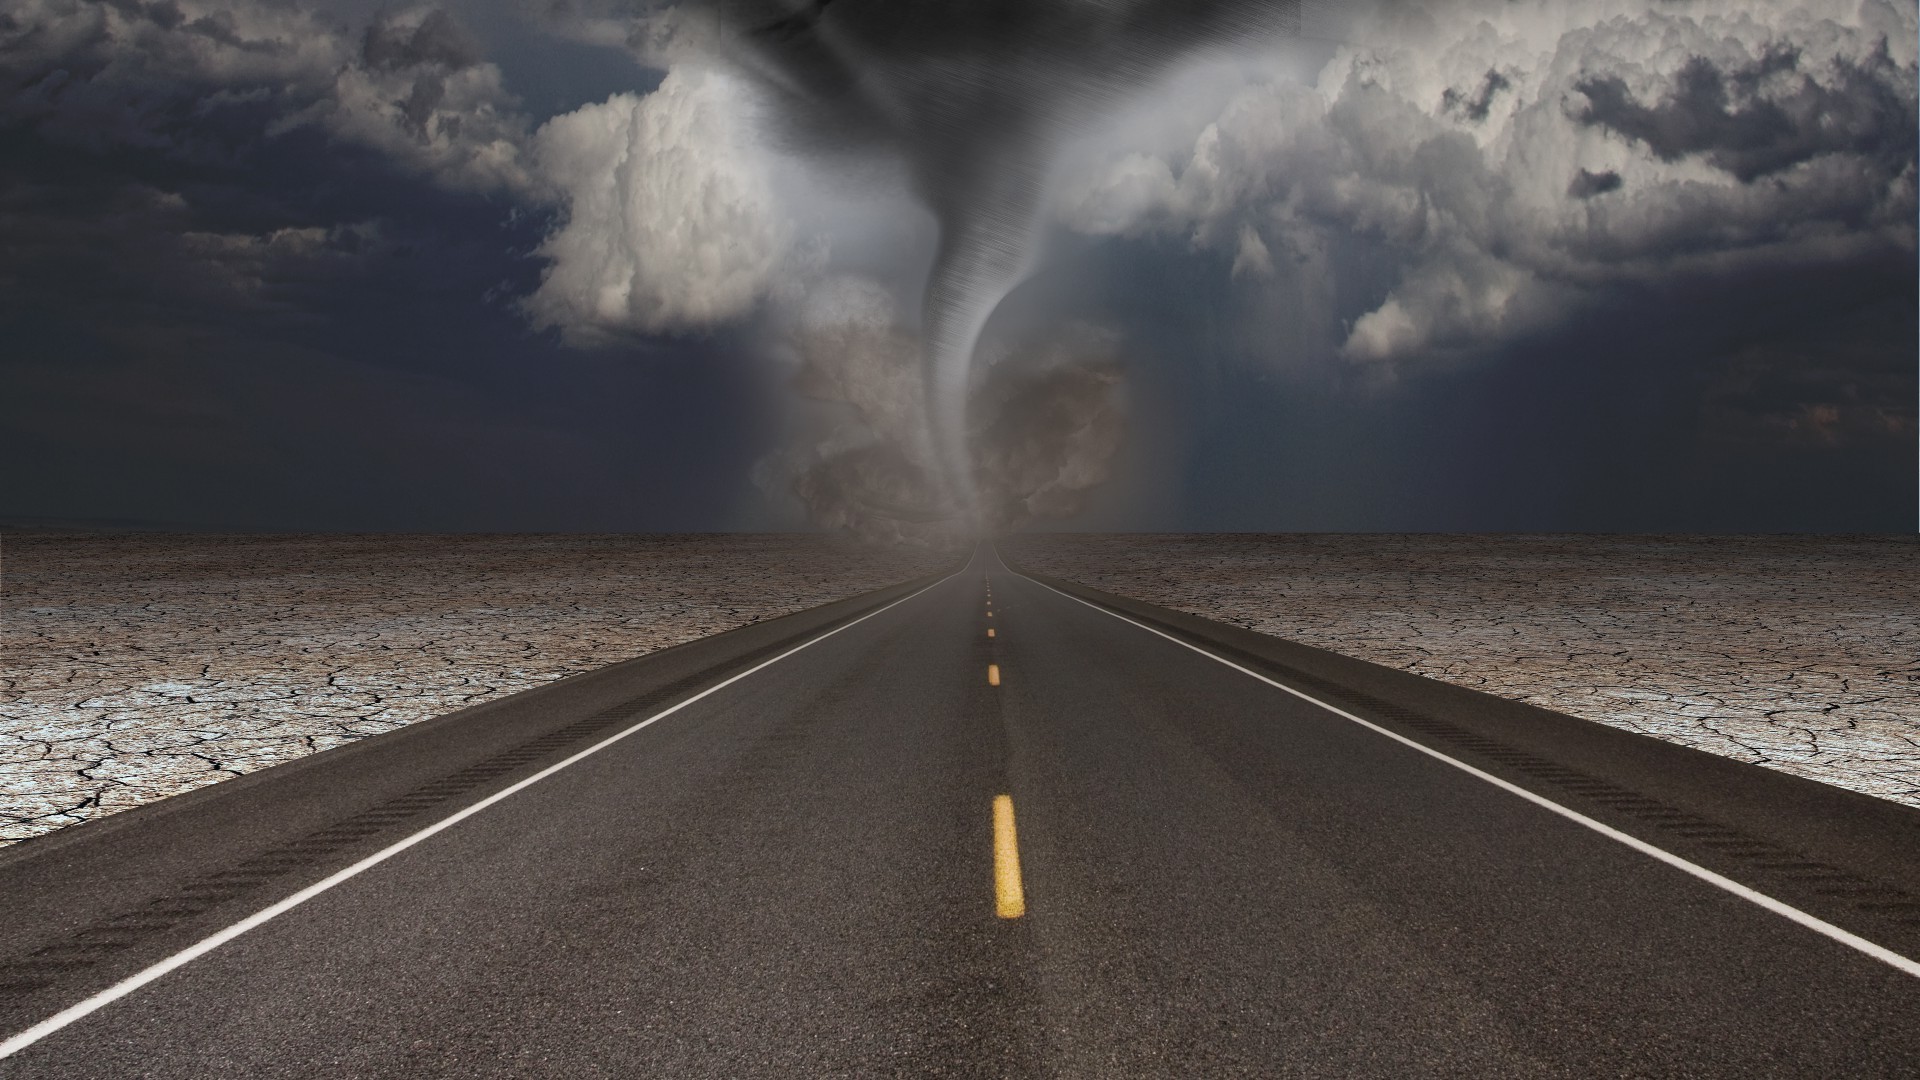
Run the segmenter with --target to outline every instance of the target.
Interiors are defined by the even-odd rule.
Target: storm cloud
[[[1675,162],[1694,154],[1746,184],[1825,155],[1886,156],[1895,168],[1911,155],[1914,111],[1909,74],[1901,71],[1884,47],[1857,57],[1831,57],[1821,79],[1801,68],[1801,49],[1781,47],[1727,72],[1703,55],[1690,58],[1674,76],[1672,88],[1655,104],[1640,103],[1618,75],[1582,79],[1574,88],[1588,101],[1575,117],[1580,123],[1601,126],[1647,147],[1662,162]]]
[[[98,152],[130,147],[203,164],[231,163],[259,141],[314,126],[341,143],[375,150],[409,171],[462,191],[524,190],[528,181],[520,160],[526,125],[496,66],[483,61],[471,36],[443,9],[417,9],[380,16],[363,34],[355,35],[297,7],[229,0],[99,3],[82,0],[21,0],[0,19],[0,117],[52,140]]]
[[[1121,146],[1079,164],[1056,196],[1063,219],[1082,232],[1122,235],[1173,234],[1258,266],[1264,257],[1331,281],[1330,252],[1368,247],[1398,265],[1397,280],[1353,320],[1338,348],[1349,361],[1406,364],[1499,345],[1552,327],[1589,303],[1647,286],[1865,263],[1914,251],[1916,114],[1915,15],[1910,5],[1809,0],[1767,6],[1716,0],[1680,5],[1601,0],[1537,6],[1462,0],[1447,5],[1382,6],[1357,18],[1340,50],[1312,84],[1252,77],[1179,149],[1149,153]]]
[[[0,327],[6,331],[10,454],[92,465],[49,471],[33,499],[65,505],[66,492],[178,490],[241,508],[276,475],[329,476],[335,440],[366,440],[369,484],[428,460],[450,475],[472,462],[569,462],[570,476],[621,475],[621,492],[682,483],[700,527],[789,527],[748,482],[820,522],[895,541],[1072,516],[1128,528],[1121,505],[1228,527],[1394,527],[1389,511],[1339,517],[1360,500],[1490,508],[1514,485],[1471,478],[1522,461],[1555,493],[1569,474],[1663,476],[1696,436],[1719,454],[1690,475],[1736,479],[1768,509],[1710,519],[1767,525],[1775,464],[1791,461],[1814,522],[1850,507],[1910,507],[1912,474],[1916,112],[1915,11],[1884,0],[1458,0],[1311,5],[1304,21],[1288,3],[1154,0],[626,0],[312,8],[294,0],[19,0],[0,14]],[[1645,482],[1600,484],[1586,523],[1645,507]],[[123,489],[85,433],[112,431],[136,447]],[[580,416],[521,421],[529,399],[575,394]],[[496,401],[445,388],[444,378],[514,386]],[[517,465],[528,505],[551,505],[537,467]],[[1387,459],[1415,461],[1402,481],[1354,479]],[[1426,480],[1451,461],[1462,471],[1459,499]],[[457,400],[478,420],[443,423],[436,402]],[[465,499],[436,520],[466,520],[490,499]],[[1683,522],[1695,496],[1676,487],[1664,505]],[[585,461],[588,444],[651,448]],[[139,480],[174,461],[175,488]],[[245,463],[253,482],[205,482]],[[1499,527],[1548,521],[1516,509]]]

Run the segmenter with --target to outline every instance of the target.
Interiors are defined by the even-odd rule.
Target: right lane
[[[1035,987],[1048,1036],[1044,1059],[1062,1075],[1545,1076],[1912,1076],[1920,1065],[1920,981],[1461,772],[1154,635],[997,568],[992,578],[1012,793],[1018,808]]]

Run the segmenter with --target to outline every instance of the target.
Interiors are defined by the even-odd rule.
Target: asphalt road
[[[1870,949],[1920,957],[1920,812],[1141,605],[1016,575],[985,550],[966,569],[645,658],[0,851],[0,1038],[68,1014],[0,1063],[0,1077],[1568,1076],[1913,1076],[1920,1072],[1920,980]],[[999,795],[1012,803],[1024,915],[1005,918],[993,812]],[[281,910],[208,949],[207,938],[277,904]]]

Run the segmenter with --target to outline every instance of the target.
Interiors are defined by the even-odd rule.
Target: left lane
[[[992,692],[980,675],[990,649],[981,632],[982,577],[967,572],[734,685],[490,808],[2,1062],[0,1076],[393,1075],[793,1075],[875,1068],[912,1074],[1027,1072],[1037,1038],[1023,975],[1024,925],[994,917],[989,812],[1006,776],[1006,744]]]

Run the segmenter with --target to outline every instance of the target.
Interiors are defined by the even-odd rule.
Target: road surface
[[[718,636],[16,846],[0,854],[0,1077],[1615,1076],[1908,1076],[1920,1066],[1920,812],[1008,569],[986,547],[954,573]]]

